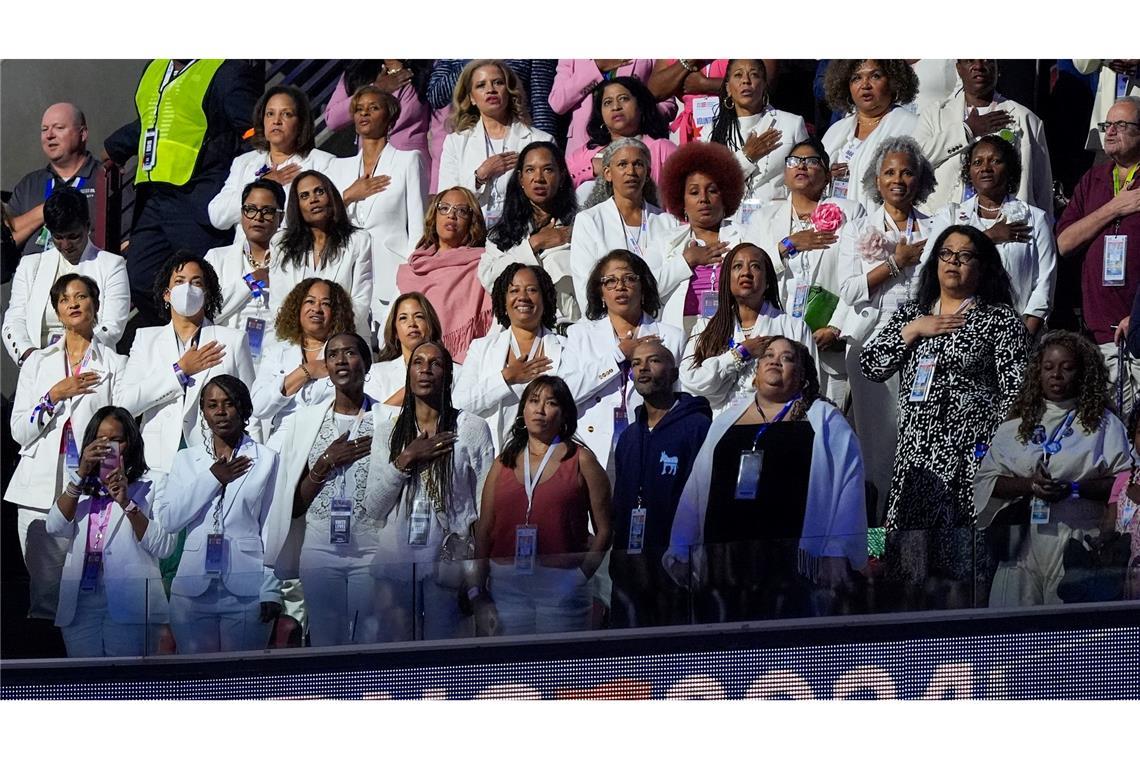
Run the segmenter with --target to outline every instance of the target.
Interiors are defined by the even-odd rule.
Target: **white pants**
[[[589,629],[592,601],[586,576],[579,568],[565,569],[536,566],[532,575],[518,574],[512,565],[502,565],[492,561],[490,565],[490,590],[499,619],[500,634],[507,635],[566,632]]]
[[[375,620],[378,629],[373,640],[382,642],[397,641],[454,639],[474,636],[474,619],[462,616],[458,604],[458,590],[439,585],[433,578],[399,580],[388,578],[377,579],[376,610]]]
[[[300,580],[304,590],[306,612],[309,620],[310,643],[314,646],[328,646],[356,643],[373,643],[377,628],[375,619],[376,583],[371,573],[371,555],[356,556],[318,548],[304,547],[300,559]]]
[[[878,492],[875,512],[881,519],[885,517],[884,508],[891,484],[898,437],[898,414],[899,382],[897,373],[884,382],[880,383],[871,381],[863,375],[859,365],[859,357],[863,347],[863,343],[853,342],[850,346],[847,355],[847,363],[855,431],[858,435],[864,462],[865,477],[874,484]]]
[[[194,654],[227,651],[257,650],[266,648],[272,623],[260,623],[260,602],[257,596],[237,596],[226,590],[221,580],[214,578],[204,593],[194,597],[172,593],[170,600],[171,621],[179,654]]]
[[[58,603],[60,580],[69,544],[67,540],[49,535],[46,530],[46,519],[49,510],[20,506],[18,512],[18,531],[23,558],[29,574],[29,603],[28,617],[54,620]]]
[[[80,591],[77,600],[75,614],[71,623],[60,628],[69,657],[141,656],[155,653],[159,642],[161,626],[155,625],[117,623],[109,617],[105,593],[101,581],[97,590],[88,592]]]

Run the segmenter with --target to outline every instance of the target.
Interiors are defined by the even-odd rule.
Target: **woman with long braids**
[[[367,231],[355,228],[351,223],[340,193],[326,175],[315,171],[303,171],[294,180],[287,204],[286,229],[275,238],[271,247],[270,270],[270,309],[274,315],[290,292],[300,281],[312,277],[319,277],[338,283],[352,298],[356,332],[362,336],[370,335],[369,313],[374,293],[373,278],[377,275],[394,278],[396,273],[374,273],[372,268],[371,237]]]
[[[1108,502],[1115,476],[1131,471],[1132,457],[1126,429],[1113,412],[1106,367],[1095,344],[1074,332],[1056,331],[1045,334],[1027,369],[1024,382],[1007,420],[998,428],[974,479],[974,503],[980,530],[994,523],[1011,526],[1007,557],[1000,557],[989,598],[990,607],[1059,604],[1057,588],[1064,574],[1064,552],[1070,538],[1080,541],[1115,528]],[[1015,513],[1014,504],[1029,502],[1029,515]]]
[[[373,439],[367,500],[378,513],[382,524],[372,569],[380,584],[391,586],[391,593],[380,596],[391,601],[391,607],[377,610],[378,640],[440,639],[472,632],[463,628],[455,593],[464,586],[463,561],[473,558],[472,526],[478,518],[483,484],[495,456],[488,424],[478,416],[452,406],[453,362],[445,347],[435,340],[420,343],[410,354],[402,403],[398,417],[378,423]],[[413,619],[413,610],[421,610],[422,622]],[[451,561],[440,561],[443,551]]]
[[[744,200],[736,222],[746,226],[751,214],[764,203],[778,196],[784,184],[784,160],[794,145],[808,138],[804,119],[800,116],[776,109],[770,105],[767,69],[762,59],[729,59],[719,95],[719,108],[711,127],[702,130],[701,140],[714,142],[725,146],[733,152],[745,176]]]
[[[815,346],[810,328],[801,320],[784,313],[779,295],[779,283],[769,256],[756,245],[746,242],[737,245],[726,255],[720,269],[718,288],[719,307],[712,317],[701,317],[693,327],[680,368],[680,380],[685,391],[708,399],[713,408],[714,421],[739,396],[751,395],[759,348],[764,337],[781,334],[806,345],[815,364]]]
[[[849,572],[863,567],[867,559],[865,502],[862,461],[858,439],[840,412],[819,395],[819,378],[807,347],[781,336],[759,338],[756,350],[759,368],[754,377],[754,393],[742,397],[714,421],[696,459],[678,505],[664,566],[672,578],[685,587],[693,576],[702,580],[723,600],[706,622],[820,614],[811,604],[813,588],[834,589],[845,585]]]
[[[187,531],[183,553],[171,587],[171,620],[179,654],[261,649],[266,646],[272,622],[282,610],[281,584],[264,565],[261,534],[270,512],[278,467],[278,454],[253,440],[245,431],[252,415],[251,397],[243,381],[224,373],[208,380],[198,400],[204,428],[204,443],[176,452],[168,486],[155,504],[155,515],[169,531]]]

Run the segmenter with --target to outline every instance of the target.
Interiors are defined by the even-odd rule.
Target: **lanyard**
[[[1057,426],[1049,437],[1042,445],[1042,462],[1047,466],[1052,455],[1060,452],[1062,445],[1061,439],[1065,437],[1071,429],[1076,416],[1076,409],[1068,413],[1062,421]]]
[[[524,458],[524,488],[527,499],[527,509],[525,519],[525,525],[529,525],[529,519],[532,509],[534,492],[537,486],[558,442],[557,436],[551,443],[543,457],[533,479],[531,477],[530,454],[528,445]]]
[[[77,370],[73,374],[81,374],[89,363],[92,357],[93,352],[94,342],[91,343],[80,362]],[[65,377],[70,377],[73,373],[73,369],[65,346],[62,352],[65,363]]]
[[[1122,182],[1119,176],[1119,166],[1114,166],[1112,173],[1114,196],[1118,195],[1122,188],[1126,188],[1131,182],[1140,168],[1140,162],[1132,167]]]
[[[757,444],[762,435],[774,424],[779,423],[787,414],[795,403],[801,398],[801,394],[798,393],[787,402],[776,416],[769,422],[761,423],[759,429],[756,434],[752,446],[752,451],[756,451]]]
[[[485,158],[489,158],[494,154],[502,151],[496,151],[491,139],[484,125],[485,151]],[[505,150],[507,137],[505,134],[502,140],[503,150]]]
[[[369,396],[365,395],[361,408],[355,416],[354,420],[349,432],[347,440],[351,441],[356,439],[365,418],[366,413],[371,410],[371,400]],[[355,462],[341,468],[338,474],[338,478],[340,489],[340,499],[346,499],[348,472]],[[335,430],[335,398],[326,414],[331,413],[333,416]]]
[[[885,223],[894,229],[894,231],[899,232],[904,235],[907,244],[911,244],[913,234],[917,225],[917,220],[913,208],[908,214],[905,231],[899,229],[884,207],[883,212]]]
[[[542,339],[546,333],[545,328],[540,328],[539,332],[535,337],[526,358],[528,362],[533,360],[542,342]],[[513,351],[516,358],[521,357],[522,353],[521,348],[513,331],[513,328],[508,328],[510,342],[510,346]]]
[[[65,185],[69,185],[77,189],[82,189],[85,183],[85,178],[81,176],[77,175],[64,182]],[[45,184],[44,199],[47,200],[53,193],[55,185],[55,177],[50,175]]]
[[[87,539],[87,552],[102,552],[105,533],[109,523],[112,510],[111,505],[112,501],[109,497],[99,496],[93,498],[89,517]]]
[[[647,206],[643,202],[642,211],[642,219],[640,228],[636,239],[630,234],[629,229],[622,217],[622,227],[625,238],[630,247],[631,252],[635,252],[639,257],[644,258],[643,250],[640,243],[644,236],[647,229],[648,215]]]

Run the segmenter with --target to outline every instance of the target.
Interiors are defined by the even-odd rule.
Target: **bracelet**
[[[1073,481],[1069,483],[1070,487],[1070,499],[1077,499],[1081,498],[1080,488],[1079,485],[1079,481]]]
[[[307,476],[312,482],[319,485],[324,484],[327,480],[327,475],[323,478],[319,478],[315,477],[313,469],[310,469]]]
[[[184,388],[189,385],[189,378],[178,362],[174,362],[172,366],[177,378],[179,382]]]
[[[81,497],[82,493],[77,485],[71,482],[68,482],[64,490],[64,494],[72,498],[77,499]]]
[[[300,368],[307,379],[307,382],[313,382],[314,378],[311,373],[304,364],[300,364]]]
[[[678,59],[678,62],[690,73],[695,73],[700,69],[693,65],[689,60],[685,59]]]
[[[798,254],[798,251],[790,237],[784,237],[779,244],[785,247],[785,254],[787,258],[792,258]]]
[[[735,346],[735,349],[742,361],[747,361],[752,358],[750,352],[745,348],[743,344]]]
[[[889,271],[889,277],[893,279],[901,275],[901,269],[895,260],[893,255],[889,255],[884,259]]]
[[[129,517],[134,514],[140,512],[140,509],[133,499],[128,502],[128,503],[123,509],[125,515]]]
[[[56,410],[56,405],[50,399],[50,391],[43,395],[36,406],[33,410],[29,422],[38,424],[43,427],[44,423],[44,414],[46,413],[49,417],[54,415]]]
[[[414,466],[411,462],[406,467],[401,467],[398,463],[398,457],[392,460],[392,464],[396,470],[406,476],[411,476],[415,470]]]

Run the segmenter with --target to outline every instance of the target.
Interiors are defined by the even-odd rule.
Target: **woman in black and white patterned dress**
[[[902,304],[887,324],[864,348],[859,361],[866,377],[879,383],[900,372],[898,449],[887,506],[888,573],[904,583],[912,602],[956,607],[970,602],[968,580],[973,577],[975,564],[985,573],[981,554],[975,562],[972,495],[972,478],[997,426],[1004,421],[1020,387],[1027,362],[1027,336],[1021,319],[1012,307],[1010,283],[993,242],[973,227],[955,225],[945,229],[934,242],[932,255],[922,267],[916,300]]]

